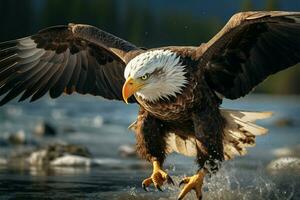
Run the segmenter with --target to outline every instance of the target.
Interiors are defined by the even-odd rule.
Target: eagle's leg
[[[196,138],[199,142],[197,160],[199,166],[199,170],[196,175],[186,178],[182,180],[181,184],[186,184],[179,195],[178,199],[182,199],[190,190],[195,190],[198,199],[202,199],[202,191],[201,193],[204,178],[206,174],[211,174],[216,172],[219,168],[221,163],[224,159],[223,148],[223,132],[225,125],[225,121],[222,116],[217,106],[213,106],[209,107],[207,103],[205,108],[199,109],[200,107],[196,108],[192,116]]]
[[[166,146],[165,135],[165,130],[164,125],[162,121],[152,116],[145,110],[141,107],[137,121],[136,130],[135,129],[137,144],[137,151],[140,156],[153,164],[153,172],[151,176],[143,181],[142,184],[143,188],[145,189],[152,184],[160,191],[162,186],[164,182],[173,183],[171,178],[162,168],[163,163],[165,159],[165,152]]]
[[[158,190],[162,191],[161,187],[166,180],[167,182],[167,183],[175,185],[174,184],[174,183],[170,176],[162,169],[160,163],[157,161],[153,161],[153,172],[151,176],[143,181],[142,184],[143,189],[146,191],[147,191],[147,186],[148,188],[151,184],[155,184],[154,185]]]
[[[206,173],[205,170],[200,170],[198,173],[190,177],[186,177],[179,183],[179,187],[180,186],[184,184],[186,184],[185,185],[181,191],[178,197],[178,200],[180,200],[184,198],[186,194],[192,190],[195,190],[196,194],[196,195],[200,200],[202,197],[202,187],[204,178]]]

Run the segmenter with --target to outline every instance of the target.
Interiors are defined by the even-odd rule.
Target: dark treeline
[[[29,35],[43,28],[54,25],[62,24],[66,24],[70,22],[92,24],[116,35],[132,42],[139,46],[148,48],[165,45],[197,45],[208,40],[214,35],[235,12],[251,10],[300,10],[300,1],[296,0],[252,0],[230,1],[217,1],[195,0],[184,1],[180,0],[147,0],[143,1],[139,0],[0,0],[0,20],[2,28],[0,32],[0,41],[8,40]],[[300,71],[299,66],[286,71],[274,77],[258,88],[257,92],[292,93],[300,93],[300,85],[298,78]]]

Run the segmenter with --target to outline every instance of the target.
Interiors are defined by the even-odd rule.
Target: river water
[[[118,200],[127,199],[161,199],[175,199],[180,190],[177,186],[164,186],[164,192],[159,192],[152,189],[148,192],[141,190],[141,181],[150,175],[151,171],[149,164],[134,157],[124,158],[119,155],[118,148],[125,144],[134,144],[134,134],[127,130],[128,125],[135,119],[138,109],[136,105],[126,105],[121,102],[107,101],[97,97],[73,95],[64,97],[54,100],[44,98],[35,103],[19,103],[13,102],[0,108],[0,160],[5,159],[16,152],[32,149],[38,146],[55,142],[62,142],[86,146],[90,150],[97,165],[88,166],[40,167],[24,167],[0,165],[0,199],[114,199]],[[225,162],[221,170],[215,175],[205,180],[204,199],[242,199],[247,200],[262,199],[276,199],[281,200],[300,199],[300,167],[288,168],[281,170],[272,170],[268,168],[269,164],[280,156],[299,158],[299,151],[292,151],[299,146],[300,136],[300,97],[294,96],[283,97],[279,96],[252,95],[236,101],[224,101],[223,108],[263,111],[274,111],[274,116],[269,119],[257,122],[271,131],[265,136],[259,137],[255,148],[250,148],[246,157],[239,157],[232,161]],[[189,158],[178,155],[171,154],[164,165],[177,184],[184,175],[191,175],[195,172],[196,168],[193,158]],[[36,137],[32,133],[36,125],[43,121],[49,122],[58,129],[58,135],[54,137]],[[27,143],[23,145],[10,145],[4,142],[10,134],[20,131],[25,133]],[[194,199],[194,194],[190,194],[186,199]]]

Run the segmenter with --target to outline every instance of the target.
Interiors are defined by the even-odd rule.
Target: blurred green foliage
[[[210,39],[226,22],[235,12],[251,10],[300,10],[300,0],[242,0],[238,1],[234,0],[223,1],[195,0],[167,0],[163,1],[159,0],[66,0],[0,0],[0,21],[1,25],[0,38],[1,41],[17,38],[32,34],[41,29],[49,26],[61,24],[66,24],[70,22],[77,23],[85,23],[94,25],[125,39],[139,46],[148,48],[169,45],[197,45]],[[300,84],[298,77],[300,74],[300,67],[294,67],[270,78],[257,88],[256,92],[262,92],[286,94],[300,94]]]

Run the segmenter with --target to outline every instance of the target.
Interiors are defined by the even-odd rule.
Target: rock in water
[[[3,158],[0,158],[0,167],[2,165],[6,165],[7,164],[7,160]]]
[[[34,130],[34,134],[38,136],[55,136],[57,133],[56,129],[51,125],[50,124],[45,122],[40,122],[42,123],[37,124]]]
[[[295,125],[295,121],[293,119],[289,118],[282,118],[275,121],[275,126],[280,127],[291,127]]]
[[[300,173],[300,159],[296,157],[283,157],[285,158],[281,158],[274,160],[268,164],[267,169],[269,172],[274,173],[280,173],[284,172],[291,173]]]
[[[22,165],[25,164],[35,166],[47,166],[51,165],[52,162],[63,157],[67,155],[80,157],[85,159],[89,159],[91,158],[91,154],[87,148],[82,146],[70,144],[52,144],[45,147],[41,148],[40,148],[32,152],[25,152],[14,156],[9,159],[9,163],[12,164]]]
[[[87,158],[90,158],[91,156],[91,155],[88,149],[85,147],[69,144],[71,145],[64,145],[56,144],[54,145],[49,145],[46,149],[47,152],[44,158],[44,163],[50,164],[53,161],[57,159],[66,155],[72,155],[79,156]]]
[[[80,156],[74,155],[64,155],[64,156],[57,158],[49,163],[51,164],[49,165],[56,166],[90,166],[92,164],[92,160],[93,159]]]
[[[120,155],[120,156],[125,157],[135,157],[137,156],[136,151],[136,149],[134,145],[121,145],[118,150],[118,151]]]
[[[300,155],[300,145],[298,144],[299,145],[279,148],[272,150],[272,154],[276,156],[277,157],[299,157]]]
[[[25,144],[26,140],[25,132],[22,130],[20,130],[16,133],[10,134],[8,138],[8,141],[10,144],[17,145]]]
[[[44,161],[47,155],[47,151],[45,150],[40,150],[38,151],[32,152],[28,158],[25,160],[31,165],[40,166],[44,165]]]
[[[37,149],[38,150],[24,152],[11,156],[7,161],[0,158],[0,166],[5,165],[17,167],[26,167],[44,169],[48,169],[52,167],[62,166],[65,167],[80,167],[101,166],[105,165],[109,166],[113,165],[119,167],[122,163],[119,159],[103,158],[98,158],[96,159],[92,158],[91,154],[86,147],[70,144],[53,144]]]

